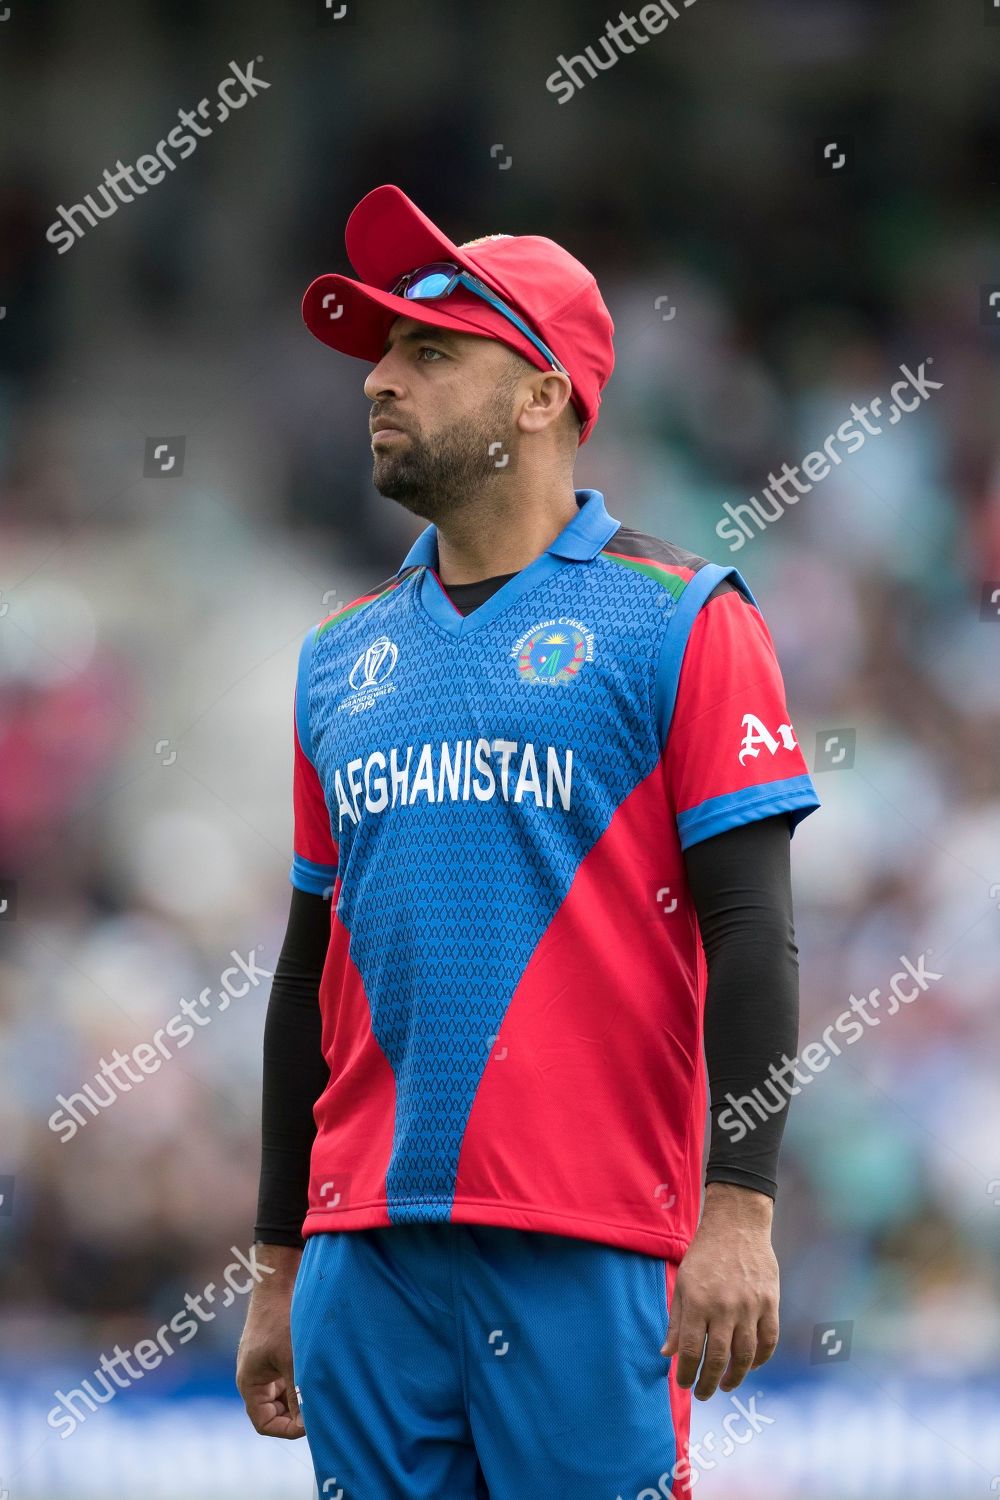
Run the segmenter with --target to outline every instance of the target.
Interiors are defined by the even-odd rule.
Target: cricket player
[[[294,692],[294,845],[291,910],[265,1022],[261,1185],[255,1236],[267,1274],[254,1291],[238,1358],[237,1383],[259,1434],[308,1438],[319,1494],[343,1500],[607,1500],[690,1495],[689,1400],[736,1390],[778,1341],[778,1272],[769,1234],[788,1091],[774,1077],[797,1052],[798,976],[790,884],[790,841],[795,824],[820,805],[790,721],[772,639],[742,574],[624,525],[594,489],[573,488],[576,453],[592,432],[613,362],[613,325],[592,273],[550,238],[496,234],[456,245],[393,184],[370,191],[349,217],[346,250],[359,279],[323,274],[305,293],[304,321],[325,345],[366,361],[374,487],[426,523],[396,572],[307,631]]]

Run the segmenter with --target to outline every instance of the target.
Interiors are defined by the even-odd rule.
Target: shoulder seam
[[[320,622],[315,626],[317,639],[332,627],[352,617],[366,607],[393,592],[422,565],[414,564],[402,572],[381,583],[337,610]]]
[[[733,565],[705,563],[710,572],[691,594],[681,590],[681,602],[667,620],[659,645],[654,702],[654,715],[661,749],[666,746],[672,721],[678,683],[694,623],[710,600],[726,590],[727,585],[742,596],[747,604],[754,603],[727,576],[719,577],[720,573],[734,572],[742,579]],[[689,583],[703,573],[705,568],[700,568]]]
[[[657,559],[643,556],[616,552],[605,547],[601,554],[611,564],[643,577],[666,590],[676,601],[700,569],[692,569],[686,563],[661,561]]]

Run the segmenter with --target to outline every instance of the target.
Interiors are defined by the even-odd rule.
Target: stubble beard
[[[511,393],[507,388],[494,389],[479,411],[429,440],[408,431],[403,439],[382,452],[376,447],[373,460],[373,484],[380,494],[397,502],[413,514],[438,525],[479,500],[487,490],[502,482],[509,465],[502,463],[504,454],[512,455],[515,436],[511,415]]]

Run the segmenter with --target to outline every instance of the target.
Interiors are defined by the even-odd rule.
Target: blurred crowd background
[[[762,606],[781,659],[793,721],[811,767],[829,735],[855,731],[855,756],[813,774],[823,805],[792,842],[804,1042],[921,952],[943,979],[833,1062],[796,1100],[786,1137],[775,1237],[783,1267],[783,1348],[754,1388],[784,1390],[792,1415],[756,1441],[757,1467],[705,1475],[699,1495],[784,1498],[781,1461],[800,1409],[826,1391],[856,1414],[911,1412],[905,1392],[929,1383],[974,1396],[1000,1379],[1000,645],[1000,530],[1000,277],[1000,31],[987,3],[935,0],[697,0],[660,34],[559,105],[545,78],[600,36],[613,12],[591,3],[354,3],[337,24],[314,2],[107,0],[99,7],[10,0],[0,40],[0,890],[0,1200],[0,1311],[8,1397],[24,1396],[29,1365],[40,1382],[0,1464],[13,1497],[44,1496],[32,1454],[72,1448],[44,1425],[55,1375],[79,1383],[105,1351],[148,1335],[250,1243],[255,1209],[260,1048],[267,983],[217,1013],[185,1049],[62,1142],[46,1121],[115,1051],[128,1052],[250,950],[273,969],[289,900],[292,687],[298,643],[309,625],[395,571],[419,526],[371,488],[363,366],[310,339],[297,310],[306,283],[322,270],[347,270],[342,227],[353,204],[379,182],[395,181],[457,240],[494,232],[549,234],[592,266],[616,324],[617,367],[575,475],[622,520],[741,570]],[[95,191],[104,170],[147,152],[237,64],[271,84],[175,170],[60,256],[45,235],[57,212]],[[864,446],[738,553],[715,533],[724,507],[761,495],[769,471],[801,460],[862,405],[923,364],[942,389]],[[950,1464],[949,1497],[985,1494],[1000,1469],[1000,1430],[970,1420],[968,1442],[941,1411],[919,1417],[925,1477]],[[212,1370],[220,1413],[243,1308],[233,1307],[148,1385],[167,1402]],[[888,1466],[879,1485],[814,1475],[813,1495],[896,1495]],[[184,437],[183,459],[167,477],[147,477],[147,443]],[[852,1324],[849,1361],[816,1355],[817,1327]],[[248,1425],[238,1435],[248,1463],[272,1463]],[[303,1444],[293,1474],[274,1495],[308,1492]],[[131,1391],[91,1421],[123,1426]],[[822,168],[828,142],[848,158],[838,171]],[[193,1479],[154,1493],[195,1495]]]

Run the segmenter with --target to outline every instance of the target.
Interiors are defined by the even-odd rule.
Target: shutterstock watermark
[[[105,169],[102,183],[95,194],[88,193],[82,202],[69,207],[59,206],[56,219],[46,232],[46,238],[57,247],[60,255],[67,253],[87,232],[83,224],[93,229],[100,220],[111,218],[121,205],[130,203],[163,180],[166,172],[176,170],[177,163],[192,155],[201,140],[214,132],[208,123],[214,102],[204,97],[193,110],[178,110],[179,121],[156,146],[154,152],[141,155],[134,164],[125,164],[119,159],[114,170]],[[215,121],[224,123],[259,93],[270,88],[270,83],[254,75],[254,65],[264,60],[259,56],[242,68],[234,59],[229,65],[230,72],[217,87],[215,102]]]
[[[254,948],[246,960],[233,949],[230,954],[235,963],[221,974],[216,1011],[205,1013],[213,998],[211,986],[202,990],[197,1001],[182,998],[177,1012],[153,1034],[152,1042],[140,1042],[125,1055],[115,1048],[111,1062],[102,1057],[93,1081],[82,1086],[82,1090],[69,1096],[58,1095],[56,1101],[60,1107],[48,1118],[48,1128],[59,1135],[62,1143],[68,1143],[88,1121],[154,1073],[193,1039],[196,1029],[209,1025],[214,1016],[227,1010],[232,1000],[243,997],[265,978],[273,978],[273,973],[256,964]],[[234,977],[243,974],[242,984],[234,984]],[[129,1062],[136,1064],[137,1072],[130,1071]],[[173,1050],[166,1038],[175,1043]]]
[[[729,1397],[732,1409],[722,1421],[722,1441],[716,1447],[716,1433],[712,1429],[696,1443],[689,1443],[687,1455],[679,1458],[670,1471],[663,1472],[652,1485],[639,1491],[633,1500],[673,1500],[675,1485],[689,1485],[693,1488],[704,1472],[716,1469],[719,1460],[730,1457],[738,1446],[745,1446],[765,1427],[773,1424],[776,1419],[757,1412],[757,1403],[764,1393],[757,1391],[746,1404],[738,1397]],[[632,1500],[619,1494],[616,1500]]]
[[[116,1343],[112,1355],[102,1354],[92,1379],[104,1389],[100,1395],[89,1377],[68,1393],[58,1390],[53,1393],[57,1404],[48,1412],[47,1423],[66,1440],[101,1406],[106,1405],[119,1393],[159,1366],[163,1360],[195,1337],[203,1324],[214,1320],[217,1313],[201,1305],[214,1303],[217,1285],[212,1281],[198,1294],[185,1293],[183,1308],[160,1326],[153,1337],[140,1339],[131,1350],[124,1350]],[[235,1258],[223,1271],[225,1286],[221,1307],[230,1307],[237,1296],[244,1296],[267,1275],[272,1274],[274,1268],[256,1263],[256,1246],[250,1247],[249,1256],[233,1245],[230,1252]],[[244,1270],[250,1274],[244,1282],[238,1281],[237,1275]]]
[[[821,1039],[807,1044],[795,1059],[783,1054],[781,1066],[770,1065],[768,1083],[739,1098],[730,1093],[726,1095],[727,1108],[719,1112],[718,1121],[734,1144],[739,1143],[759,1124],[783,1108],[789,1097],[797,1095],[846,1048],[853,1045],[870,1029],[879,1025],[882,1017],[868,1012],[879,1010],[882,991],[877,986],[865,997],[850,996],[849,1004],[823,1032]],[[943,978],[942,974],[925,967],[925,961],[933,949],[920,953],[915,965],[904,955],[899,956],[903,967],[888,980],[890,993],[886,1017],[892,1017],[905,1005],[909,1005],[934,982]]]
[[[810,452],[799,465],[784,464],[780,474],[768,473],[769,484],[761,493],[772,509],[766,510],[759,498],[753,495],[748,502],[735,506],[727,502],[722,506],[728,517],[715,525],[716,534],[735,552],[739,550],[827,477],[832,469],[862,448],[870,436],[880,435],[885,427],[869,420],[870,416],[880,417],[883,405],[882,397],[876,397],[867,406],[851,405],[851,416],[825,439],[822,450]],[[904,363],[899,368],[904,378],[891,386],[888,425],[896,425],[904,415],[916,411],[934,392],[943,388],[943,382],[931,380],[924,371],[934,358],[928,357],[914,374]],[[907,402],[902,398],[909,387],[914,396]],[[806,476],[805,482],[799,478],[800,473]]]
[[[668,0],[658,0],[641,6],[637,16],[621,11],[617,22],[609,21],[598,45],[604,49],[601,56],[593,43],[587,46],[584,53],[568,58],[561,54],[557,59],[559,66],[546,80],[546,89],[553,94],[563,93],[558,102],[565,105],[579,89],[585,88],[585,81],[577,75],[581,68],[593,81],[599,71],[607,71],[624,55],[629,55],[667,28],[671,20],[679,20],[683,10],[695,4],[697,0],[681,0],[675,5]],[[633,44],[625,40],[623,33],[627,34]]]

